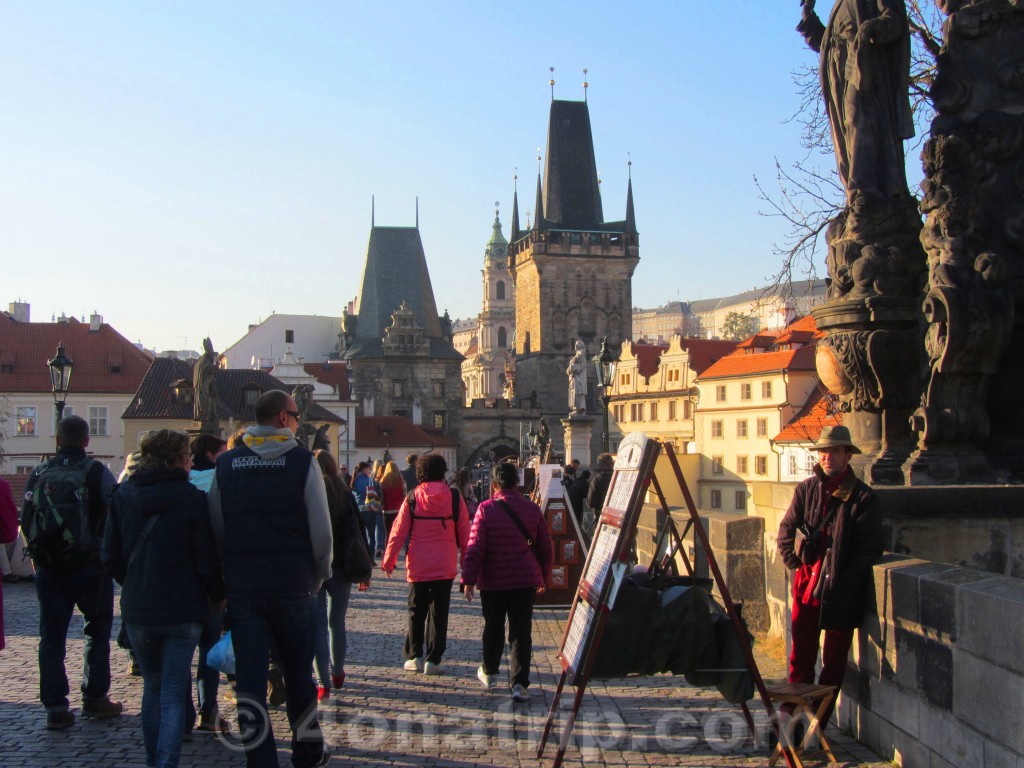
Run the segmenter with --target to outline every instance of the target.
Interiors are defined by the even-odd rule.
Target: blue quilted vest
[[[264,458],[245,446],[221,454],[216,463],[216,478],[220,495],[224,526],[224,573],[227,595],[231,597],[280,597],[295,598],[309,595],[315,590],[318,579],[315,571],[304,491],[312,454],[302,447],[296,447],[273,459]]]

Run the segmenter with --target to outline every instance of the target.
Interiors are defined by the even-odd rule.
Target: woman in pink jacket
[[[389,578],[395,567],[400,549],[409,541],[406,557],[407,580],[410,584],[408,603],[408,622],[404,648],[405,670],[437,675],[442,673],[441,664],[446,645],[451,588],[467,544],[469,533],[469,520],[465,502],[444,481],[447,468],[444,458],[436,453],[420,457],[416,467],[416,476],[419,484],[402,504],[391,530],[381,568]]]
[[[536,594],[545,591],[552,564],[552,540],[541,508],[518,492],[518,469],[514,464],[500,463],[493,467],[491,475],[492,498],[480,504],[474,519],[462,571],[466,599],[471,601],[475,587],[479,586],[484,625],[482,637],[483,662],[476,676],[489,689],[497,688],[497,674],[505,644],[505,627],[507,619],[510,650],[511,695],[514,701],[528,701],[532,645],[532,614]]]
[[[18,525],[19,525],[17,508],[13,500],[9,484],[0,477],[0,547],[15,540],[18,534]],[[5,647],[4,625],[3,618],[3,604],[2,587],[0,587],[0,651]]]

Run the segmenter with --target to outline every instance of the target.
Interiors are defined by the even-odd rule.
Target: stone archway
[[[498,436],[485,441],[471,452],[464,463],[465,467],[474,467],[481,458],[484,462],[491,463],[498,461],[508,456],[519,456],[519,447],[515,438],[510,436]]]

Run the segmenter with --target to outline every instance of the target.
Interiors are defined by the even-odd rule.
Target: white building
[[[299,361],[313,362],[336,358],[339,353],[339,337],[341,330],[341,318],[312,315],[273,314],[260,323],[250,326],[247,333],[224,351],[222,366],[228,368],[259,368],[268,370],[289,350]]]

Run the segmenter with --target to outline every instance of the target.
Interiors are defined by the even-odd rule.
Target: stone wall
[[[874,569],[877,608],[869,614],[858,636],[838,707],[838,723],[882,756],[904,766],[956,767],[1024,766],[1024,729],[1020,728],[1024,705],[1024,581],[982,571],[888,554]]]

